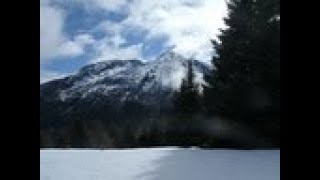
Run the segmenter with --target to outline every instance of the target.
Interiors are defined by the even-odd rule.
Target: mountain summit
[[[122,119],[118,116],[127,116],[126,114],[133,109],[138,110],[133,114],[137,115],[140,114],[144,116],[149,113],[152,114],[157,113],[160,109],[168,109],[172,108],[172,98],[174,93],[180,86],[181,82],[185,75],[188,62],[192,59],[187,59],[182,56],[171,51],[167,51],[154,60],[147,62],[143,62],[139,60],[110,60],[94,64],[88,65],[80,69],[78,73],[61,79],[51,81],[40,85],[40,118],[43,126],[49,126],[61,124],[79,117],[91,119],[103,119],[106,117],[112,117],[116,119]],[[198,83],[203,83],[203,75],[210,69],[199,61],[193,59],[195,78]]]
[[[186,72],[187,62],[191,59],[187,59],[171,51],[169,51],[162,54],[155,60],[146,63],[139,60],[109,60],[85,66],[77,73],[68,77],[45,83],[40,86],[40,97],[43,99],[48,99],[65,102],[69,100],[78,98],[82,99],[97,95],[106,97],[111,96],[120,100],[121,101],[128,99],[141,98],[140,102],[149,101],[142,98],[144,98],[151,94],[156,94],[165,91],[173,91],[178,89]],[[203,81],[203,74],[208,71],[208,67],[195,59],[194,61],[194,65],[196,77],[196,81],[201,84]]]

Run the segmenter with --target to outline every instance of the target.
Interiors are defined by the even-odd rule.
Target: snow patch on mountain
[[[155,61],[143,62],[139,60],[110,60],[85,66],[76,74],[69,77],[64,80],[68,85],[66,88],[57,88],[60,101],[66,101],[75,98],[86,98],[92,95],[115,96],[121,101],[125,101],[127,99],[136,99],[143,98],[140,100],[148,103],[149,99],[142,99],[145,98],[156,98],[155,95],[160,93],[160,91],[172,92],[178,90],[182,81],[186,74],[188,62],[190,60],[172,51],[168,51],[160,55]],[[204,84],[203,75],[208,69],[208,67],[199,61],[193,60],[193,64],[195,76],[195,83]]]

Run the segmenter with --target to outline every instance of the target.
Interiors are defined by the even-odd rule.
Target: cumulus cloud
[[[118,11],[123,10],[122,8],[126,6],[129,1],[130,0],[47,0],[45,1],[50,1],[56,4],[62,5],[64,6],[66,5],[71,6],[78,5],[82,6],[83,9],[87,11],[93,11],[98,9],[99,10],[104,10],[114,12]]]
[[[48,61],[58,57],[71,56],[76,56],[80,55],[84,53],[84,47],[89,44],[93,44],[94,40],[92,36],[88,34],[82,34],[78,35],[72,39],[66,35],[63,31],[64,26],[66,17],[66,14],[63,9],[51,5],[49,0],[41,0],[40,7],[40,63],[44,63]]]
[[[67,74],[56,71],[50,71],[45,68],[41,65],[56,61],[63,57],[72,57],[81,55],[85,53],[84,49],[87,45],[91,45],[95,43],[94,38],[89,34],[79,34],[72,38],[63,32],[63,29],[66,22],[66,12],[61,8],[52,5],[52,0],[41,0],[40,3],[40,66],[40,83],[46,82],[56,78],[60,78],[65,76]]]
[[[84,47],[82,46],[90,45],[95,43],[95,40],[92,35],[88,34],[80,34],[76,36],[74,42],[75,40],[75,43],[79,44],[77,45]]]
[[[97,7],[100,7],[110,11],[115,11],[119,10],[127,4],[129,2],[126,0],[93,0],[93,1]],[[89,1],[85,0],[83,1],[87,2]]]
[[[90,54],[95,54],[88,62],[90,63],[104,60],[115,59],[144,59],[143,54],[144,46],[155,39],[166,39],[160,46],[168,47],[175,46],[174,51],[184,56],[188,57],[192,56],[207,63],[211,58],[213,50],[210,40],[215,39],[219,32],[219,28],[224,28],[223,18],[227,13],[226,0],[124,0],[41,0],[40,7],[40,64],[53,59],[59,59],[59,57],[72,57],[81,55],[87,53],[85,47],[91,46]],[[88,12],[93,11],[113,12],[128,15],[119,21],[112,21],[107,18],[101,20],[100,24],[85,31],[78,29],[77,32],[84,32],[71,37],[63,31],[67,20],[68,12],[62,7],[79,5]],[[124,30],[128,34],[136,34],[143,31],[143,36],[141,40],[134,43],[123,34]],[[101,36],[97,40],[93,36],[95,32],[99,32]],[[55,77],[56,73],[47,72],[48,76]],[[66,8],[69,10],[73,8]]]
[[[129,27],[133,27],[132,32],[144,30],[146,33],[145,41],[164,36],[168,37],[165,46],[170,46],[175,45],[175,51],[188,57],[192,56],[200,59],[207,60],[211,58],[213,51],[210,39],[215,39],[219,32],[219,28],[224,28],[223,17],[227,14],[226,3],[224,0],[163,0],[159,1],[141,0],[94,0],[90,1],[84,0],[41,0],[42,4],[40,8],[41,17],[40,21],[41,27],[40,41],[41,47],[41,58],[46,59],[57,56],[76,56],[84,53],[83,50],[86,44],[94,44],[95,40],[88,34],[77,37],[72,40],[65,36],[62,31],[65,18],[65,14],[63,10],[43,2],[53,2],[63,4],[80,4],[88,10],[103,10],[120,12],[128,9],[128,16],[123,21],[115,23],[108,20],[102,21],[99,26],[92,29],[102,31],[110,35],[97,43],[101,45],[94,45],[97,56],[110,57],[115,57],[115,55],[110,55],[106,56],[107,52],[115,52],[119,47],[119,54],[122,52],[129,52],[125,55],[132,54],[136,54],[141,55],[141,53],[131,53],[132,50],[141,50],[136,44],[131,47],[120,46],[128,41],[120,34]],[[142,58],[141,56],[136,58]]]
[[[60,10],[49,6],[48,4],[43,1],[40,2],[42,2],[40,8],[40,59],[47,59],[55,56],[59,50],[59,45],[63,43],[65,41],[64,38],[62,31],[64,20],[64,16],[63,11]]]
[[[95,51],[96,57],[91,60],[90,59],[90,63],[94,63],[96,62],[109,60],[116,59],[126,60],[131,59],[139,59],[143,60],[142,52],[143,42],[138,43],[125,46],[123,45],[127,43],[127,40],[124,38],[122,33],[125,29],[126,28],[124,24],[112,22],[107,20],[102,22],[97,26],[93,28],[93,32],[94,31],[104,32],[106,35],[105,37],[97,41],[96,40],[93,46],[93,47]],[[133,30],[131,33],[135,33]]]
[[[132,27],[131,33],[135,33],[142,30],[146,32],[146,36],[142,43],[158,37],[168,37],[166,42],[164,45],[167,47],[175,45],[175,51],[180,54],[188,57],[192,56],[205,62],[207,62],[211,58],[213,51],[210,39],[216,39],[216,37],[219,33],[219,28],[224,28],[223,17],[227,14],[226,3],[224,0],[163,0],[159,1],[141,0],[133,0],[127,4],[129,10],[128,17],[122,21],[117,23],[113,23],[108,21],[103,22],[98,26],[100,30],[107,32],[113,36],[112,39],[119,44],[123,43],[127,40],[122,37],[121,32],[131,27]],[[122,48],[141,50],[138,48],[133,48],[124,47]],[[107,41],[104,42],[108,44]]]
[[[183,55],[190,56],[197,56],[203,58],[208,58],[212,50],[212,47],[210,43],[210,39],[215,39],[219,32],[219,28],[224,28],[223,18],[227,13],[225,1],[221,0],[181,0],[171,1],[167,0],[159,1],[135,0],[131,6],[131,13],[124,23],[138,25],[142,28],[146,29],[150,32],[147,37],[151,38],[157,36],[165,35],[169,37],[168,46],[177,45],[175,50]]]
[[[103,61],[116,59],[125,60],[137,59],[137,58],[142,60],[142,54],[141,56],[142,47],[142,43],[126,47],[121,47],[121,49],[118,45],[106,44],[102,43],[98,48],[97,46],[98,51],[100,52],[97,57],[91,60],[92,63]]]

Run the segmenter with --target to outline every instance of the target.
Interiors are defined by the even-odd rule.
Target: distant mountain
[[[157,59],[147,62],[143,62],[139,60],[109,60],[85,66],[77,74],[61,79],[51,81],[40,85],[40,116],[42,127],[61,126],[74,118],[97,119],[122,119],[126,116],[130,116],[130,110],[136,117],[143,116],[153,116],[158,113],[159,109],[168,110],[172,109],[172,96],[174,91],[178,90],[182,79],[185,75],[188,59],[172,51],[168,51],[160,55]],[[201,84],[203,83],[203,76],[210,68],[199,61],[195,60],[193,61],[196,77],[196,81]]]

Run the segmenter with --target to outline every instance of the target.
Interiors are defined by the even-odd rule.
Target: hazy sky
[[[175,46],[175,51],[186,56],[195,56],[199,59],[206,61],[210,58],[212,51],[210,40],[216,37],[219,32],[218,29],[224,27],[223,20],[227,13],[225,0],[40,0],[40,83],[75,72],[83,65],[100,61],[114,59],[133,59],[152,60],[167,47]]]

